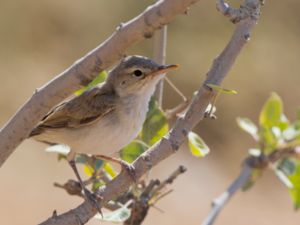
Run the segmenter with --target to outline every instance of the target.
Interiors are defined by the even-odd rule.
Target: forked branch
[[[257,17],[250,16],[243,19],[238,23],[234,32],[228,44],[222,52],[214,61],[212,66],[207,75],[207,78],[197,93],[187,111],[183,117],[178,118],[174,126],[169,133],[169,134],[135,160],[133,164],[136,170],[136,176],[139,178],[151,168],[150,165],[154,166],[177,151],[186,138],[186,135],[195,127],[198,122],[204,118],[206,109],[215,94],[213,90],[207,87],[207,84],[212,84],[219,85],[223,80],[233,65],[237,57],[249,39],[250,33],[257,21]],[[50,218],[41,224],[43,225],[79,225],[84,224],[95,215],[97,209],[87,201],[86,201],[77,207],[65,213]],[[110,200],[115,198],[127,190],[132,183],[132,181],[126,172],[121,172],[115,179],[110,182],[98,192],[102,197],[103,199],[99,204],[103,206]],[[245,10],[249,10],[249,15],[258,15],[260,10],[260,0],[245,0],[244,4]],[[172,3],[169,7],[173,7]]]

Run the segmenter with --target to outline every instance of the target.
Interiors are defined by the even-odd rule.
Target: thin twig
[[[234,181],[227,189],[227,190],[214,200],[212,204],[212,208],[209,214],[206,218],[202,224],[203,225],[212,225],[217,217],[219,213],[223,208],[225,205],[231,198],[241,187],[245,185],[245,184],[248,180],[251,174],[252,168],[245,164],[241,172],[237,178]]]
[[[167,38],[167,26],[165,25],[159,30],[155,32],[154,37],[154,47],[153,52],[154,52],[153,56],[154,60],[161,64],[165,64],[166,60],[166,56]],[[162,80],[157,84],[156,89],[154,95],[154,96],[158,103],[159,107],[162,107],[163,96],[164,80]]]
[[[165,77],[166,82],[170,85],[177,94],[181,97],[184,102],[188,101],[187,100],[186,96],[181,92],[171,80],[167,77]]]
[[[264,170],[268,168],[276,162],[287,157],[298,157],[299,153],[296,148],[285,148],[283,149],[279,149],[266,156],[262,155],[257,157],[251,156],[247,157],[244,161],[244,165],[240,174],[235,180],[227,189],[226,191],[213,201],[212,208],[209,214],[205,219],[202,225],[212,225],[222,209],[223,209],[225,205],[236,192],[240,189],[245,186],[249,179],[251,175],[252,169],[259,169]],[[272,170],[274,168],[271,166]]]
[[[157,186],[153,191],[154,192],[158,192],[162,189],[168,184],[170,184],[180,175],[187,171],[186,167],[185,167],[181,165],[182,166],[180,166],[166,179]]]

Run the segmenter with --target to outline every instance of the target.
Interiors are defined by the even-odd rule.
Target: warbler
[[[106,160],[111,160],[117,162],[133,174],[134,168],[127,163],[119,159],[111,158],[112,154],[117,152],[132,141],[139,133],[145,120],[149,102],[157,84],[164,76],[168,72],[177,68],[177,65],[161,65],[150,59],[145,57],[134,55],[125,58],[114,68],[109,73],[106,81],[86,91],[79,96],[75,96],[53,108],[31,132],[30,138],[49,144],[62,144],[70,147],[70,152],[67,158],[86,196],[90,194],[83,184],[76,167],[74,159],[77,153],[91,154]]]

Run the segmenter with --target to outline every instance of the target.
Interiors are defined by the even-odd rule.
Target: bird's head
[[[121,96],[129,95],[137,93],[138,94],[149,91],[153,91],[156,84],[163,78],[166,73],[179,67],[176,65],[161,65],[148,58],[140,56],[128,56],[121,61],[109,74],[107,81],[108,83],[112,84],[116,92]]]

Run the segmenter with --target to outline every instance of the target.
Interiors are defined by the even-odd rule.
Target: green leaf
[[[300,207],[300,162],[299,160],[291,159],[287,159],[283,161],[280,166],[281,171],[285,173],[292,185],[292,188],[289,189],[289,191],[293,201],[295,209],[299,209]]]
[[[106,71],[102,71],[97,77],[86,86],[80,89],[75,92],[75,95],[79,95],[83,93],[85,91],[100,83],[104,82],[107,76],[107,72]]]
[[[65,160],[67,160],[67,156],[63,154],[58,154],[58,161]]]
[[[89,162],[90,160],[90,159],[87,155],[83,154],[77,154],[75,160],[76,163],[85,164]]]
[[[296,139],[299,138],[300,134],[300,130],[295,128],[297,127],[294,125],[290,125],[288,128],[283,131],[283,138],[287,141],[291,141]]]
[[[283,106],[281,98],[275,93],[272,93],[268,100],[267,101],[264,105],[260,113],[259,120],[259,122],[260,126],[265,128],[269,129],[274,126],[278,126],[280,124],[281,118],[283,111]]]
[[[132,162],[139,156],[148,149],[148,147],[144,142],[135,140],[133,141],[121,150],[120,154],[122,159],[130,163]]]
[[[131,211],[132,210],[128,209],[126,205],[125,205],[120,208],[112,212],[106,213],[103,214],[103,218],[100,214],[98,214],[94,217],[99,220],[108,222],[117,223],[122,223],[128,219],[130,217]]]
[[[84,169],[84,173],[89,177],[93,176],[93,175],[95,171],[90,165],[85,164],[83,168]]]
[[[100,188],[102,186],[106,184],[101,180],[95,180],[92,185],[92,191],[94,192]]]
[[[240,128],[251,135],[255,140],[258,140],[258,129],[256,125],[249,119],[248,118],[244,118],[238,117],[237,120],[237,122]]]
[[[117,173],[116,172],[111,165],[112,164],[110,164],[107,162],[105,162],[104,165],[103,170],[109,175],[113,178],[117,176]]]
[[[217,85],[211,84],[209,84],[205,85],[216,91],[220,93],[229,94],[236,94],[238,93],[234,90],[222,88],[222,87]]]
[[[280,120],[279,124],[278,125],[278,126],[282,132],[288,128],[290,124],[288,119],[287,118],[284,114],[282,114]]]
[[[259,131],[260,142],[261,146],[260,147],[265,154],[267,154],[271,153],[276,150],[278,142],[276,135],[274,134],[272,129],[268,129],[263,127],[261,127]]]
[[[202,139],[202,138],[195,133],[193,132],[189,132],[188,137],[188,144],[191,152],[194,156],[198,157],[202,157],[206,156],[209,152],[210,150],[209,148]]]
[[[296,162],[295,160],[291,160],[288,158],[286,159],[284,159],[279,162],[276,169],[278,169],[285,173],[288,176],[294,174],[296,170]]]
[[[276,175],[283,184],[287,187],[291,189],[294,187],[292,183],[288,177],[282,170],[276,169],[275,172]]]
[[[155,100],[152,98],[149,104],[149,109],[147,113],[146,119],[145,121],[140,135],[143,142],[150,146],[154,144],[162,138],[168,132],[169,128],[166,117],[165,116],[163,112],[158,106]]]

